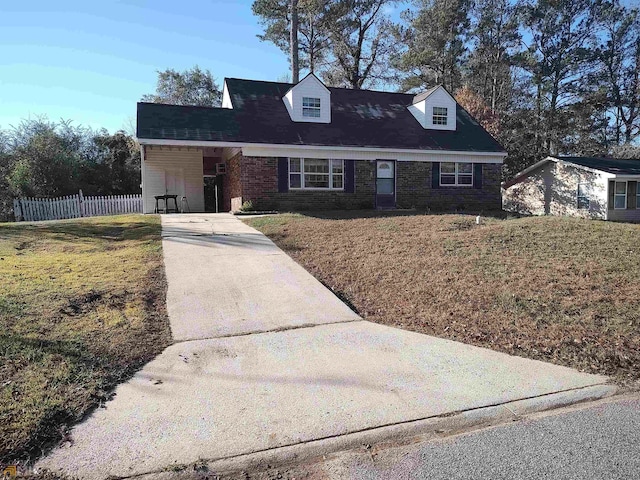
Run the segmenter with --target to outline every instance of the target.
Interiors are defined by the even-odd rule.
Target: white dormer
[[[418,121],[424,129],[456,131],[456,108],[457,104],[454,98],[441,86],[437,86],[433,88],[415,96],[413,100],[413,104],[408,107],[409,110]]]
[[[325,86],[314,74],[311,73],[303,79],[289,90],[282,99],[293,122],[327,123],[331,123],[331,111],[330,92]]]

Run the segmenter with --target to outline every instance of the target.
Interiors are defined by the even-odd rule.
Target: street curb
[[[169,466],[163,471],[151,472],[130,477],[142,480],[171,480],[202,479],[216,473],[250,471],[255,468],[263,468],[284,465],[315,459],[342,451],[360,447],[372,448],[373,445],[387,443],[400,444],[445,437],[476,429],[519,420],[526,416],[549,410],[612,396],[619,391],[617,386],[609,384],[600,384],[489,406],[391,425],[311,441],[222,459],[203,460],[196,465],[184,466]]]

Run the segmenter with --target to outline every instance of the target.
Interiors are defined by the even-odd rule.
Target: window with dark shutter
[[[474,163],[473,166],[473,187],[477,189],[482,189],[483,185],[483,165],[480,163]]]
[[[435,189],[440,188],[440,163],[438,162],[433,162],[432,165],[432,189]]]
[[[289,180],[289,173],[288,158],[284,157],[278,158],[278,192],[283,193],[288,192]]]

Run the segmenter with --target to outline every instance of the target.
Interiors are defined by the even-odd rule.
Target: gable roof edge
[[[551,161],[589,172],[603,175],[609,178],[614,178],[616,175],[594,168],[586,167],[586,166],[575,163],[551,155],[546,157],[542,160],[526,168],[517,174],[511,179],[502,184],[503,188],[508,188],[516,183],[524,177],[541,166]]]
[[[607,178],[611,177],[612,179],[616,175],[599,169],[578,164],[567,160],[560,157],[552,157],[556,162],[565,165],[569,165],[575,168],[594,173],[602,174],[606,176]]]
[[[329,95],[331,95],[330,91],[324,83],[312,72],[310,72],[303,78],[297,83],[293,85],[292,86],[285,94],[284,97],[289,94],[289,92],[296,88],[297,86],[301,84],[305,81],[307,80],[307,78],[311,77],[315,78]]]
[[[531,165],[518,173],[508,181],[503,182],[502,187],[507,188],[517,183],[522,178],[550,161],[558,162],[557,158],[550,156],[548,156],[543,159]]]
[[[413,97],[411,105],[414,105],[423,101],[429,98],[432,94],[441,89],[449,96],[449,98],[457,104],[458,103],[452,95],[448,91],[443,85],[437,85],[423,92],[417,94]]]

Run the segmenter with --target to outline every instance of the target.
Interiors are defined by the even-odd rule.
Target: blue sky
[[[277,80],[289,74],[286,56],[273,46],[259,41],[255,35],[262,31],[251,11],[251,0],[222,1],[202,0],[104,0],[100,1],[84,0],[2,0],[0,11],[0,129],[18,124],[23,118],[45,115],[51,120],[70,119],[75,123],[97,128],[104,127],[112,132],[128,126],[135,117],[136,103],[142,95],[155,91],[156,71],[168,68],[183,70],[196,64],[211,71],[220,82],[225,77]]]
[[[251,0],[0,0],[0,129],[18,124],[21,119],[43,115],[52,120],[70,119],[75,123],[97,128],[103,127],[112,132],[122,128],[129,129],[135,117],[136,102],[145,94],[154,92],[158,70],[169,68],[183,70],[198,64],[201,68],[210,70],[220,83],[225,76],[269,80],[282,80],[289,72],[286,56],[270,43],[260,42],[256,36],[262,30],[251,11]],[[637,0],[625,0],[625,4],[634,5]]]

